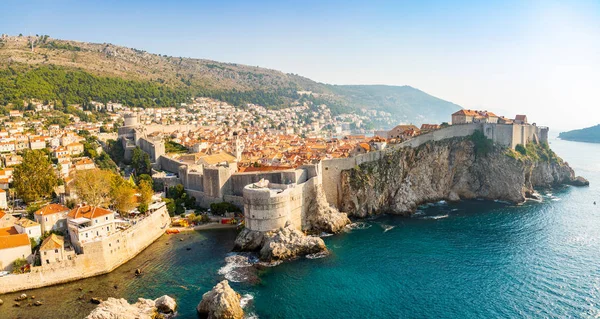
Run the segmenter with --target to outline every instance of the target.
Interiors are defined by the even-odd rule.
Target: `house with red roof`
[[[0,228],[0,270],[11,271],[13,270],[13,262],[20,258],[26,259],[30,263],[32,258],[31,244],[27,234],[19,234],[15,227],[6,227],[4,228]]]
[[[41,225],[41,229],[42,233],[48,232],[53,230],[60,231],[66,234],[67,228],[67,215],[70,211],[70,209],[60,204],[49,204],[37,210],[34,214],[35,221]]]

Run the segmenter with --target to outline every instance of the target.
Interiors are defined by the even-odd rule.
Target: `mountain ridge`
[[[451,113],[461,108],[459,105],[437,98],[411,86],[373,85],[341,85],[321,83],[293,73],[286,73],[273,69],[205,59],[176,57],[151,53],[141,50],[105,43],[93,43],[55,39],[45,35],[35,37],[3,36],[0,40],[0,69],[15,67],[21,72],[47,66],[56,66],[68,73],[77,70],[99,77],[118,78],[129,81],[152,83],[191,95],[204,95],[224,100],[238,106],[248,103],[253,103],[275,108],[285,106],[295,102],[308,100],[316,104],[327,104],[335,114],[353,112],[362,109],[389,112],[396,121],[421,123],[447,121]],[[144,101],[150,101],[157,96],[148,96]],[[22,98],[37,98],[26,94]],[[16,100],[22,97],[17,95],[10,98]],[[53,91],[62,91],[61,85]],[[20,87],[15,85],[14,90],[19,91]],[[19,81],[12,79],[8,83]],[[34,49],[30,50],[32,41]]]

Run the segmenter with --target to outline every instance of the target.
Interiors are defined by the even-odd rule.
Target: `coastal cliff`
[[[433,142],[429,142],[415,148],[408,147],[390,151],[378,160],[366,163],[341,172],[341,186],[342,190],[341,209],[350,216],[365,217],[380,213],[410,215],[420,204],[442,200],[452,201],[477,198],[508,201],[518,203],[533,195],[535,187],[549,187],[564,184],[587,185],[587,180],[574,176],[574,171],[545,144],[530,144],[526,147],[520,147],[517,151],[493,145],[489,140],[476,135],[465,138],[454,138]]]

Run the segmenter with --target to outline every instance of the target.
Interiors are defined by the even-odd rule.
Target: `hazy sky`
[[[600,123],[600,106],[597,95],[600,90],[600,1],[418,1],[413,2],[393,1],[214,1],[91,1],[42,1],[4,0],[0,14],[0,33],[48,34],[52,37],[102,43],[108,42],[168,55],[203,58],[260,66],[302,75],[321,82],[337,84],[376,84],[409,85],[468,108],[483,108],[511,117],[518,113],[526,113],[532,121],[552,127],[552,131],[589,126]]]

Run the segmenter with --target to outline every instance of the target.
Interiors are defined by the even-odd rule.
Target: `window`
[[[58,249],[55,249],[55,253],[58,253]]]
[[[49,264],[49,260],[47,259],[46,258],[46,263]]]
[[[44,255],[47,255],[47,251],[44,251]]]
[[[88,238],[88,233],[85,233],[85,237]]]
[[[108,216],[107,216],[105,218],[108,222]]]
[[[46,223],[48,220],[47,216],[45,219]]]
[[[109,231],[109,227],[107,227],[107,231]]]

